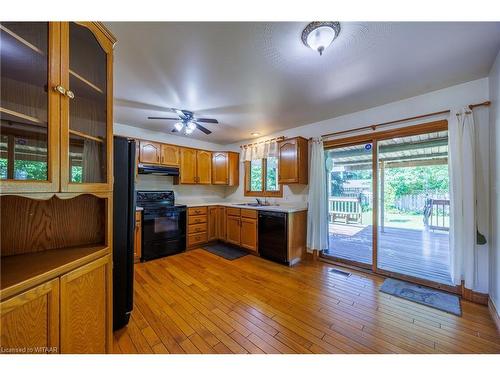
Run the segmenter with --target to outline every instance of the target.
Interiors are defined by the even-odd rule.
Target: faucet
[[[257,202],[258,205],[262,205],[262,203],[260,199],[259,198],[255,198]]]

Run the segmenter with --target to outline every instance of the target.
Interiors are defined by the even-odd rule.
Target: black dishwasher
[[[288,265],[289,263],[288,257],[287,228],[287,213],[282,212],[264,211],[259,211],[258,233],[259,251],[260,256],[264,258]]]

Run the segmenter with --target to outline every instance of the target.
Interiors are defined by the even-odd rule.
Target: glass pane
[[[412,136],[383,140],[378,143],[379,200],[378,257],[378,268],[390,271],[451,285],[449,265],[449,202],[448,147],[448,131],[443,131]]]
[[[267,159],[267,163],[266,190],[269,191],[278,191],[279,189],[278,181],[277,177],[278,159],[277,157],[268,157]]]
[[[47,164],[48,120],[48,23],[36,22],[0,22],[0,68],[1,72],[0,97],[1,134],[0,145],[0,179],[31,180],[47,180],[48,176]]]
[[[329,248],[323,255],[367,265],[372,264],[372,253],[373,229],[372,224],[373,202],[372,149],[372,143],[343,147],[325,151],[327,175],[329,232]]]
[[[260,159],[256,160],[252,160],[250,166],[250,191],[261,191],[263,190],[262,181],[262,161],[263,160]]]
[[[70,160],[69,167],[70,181],[76,183],[99,183],[106,182],[106,169],[107,165],[106,154],[107,112],[107,82],[106,78],[107,70],[107,56],[90,30],[74,23],[70,23],[70,89],[74,94],[74,98],[70,100]]]

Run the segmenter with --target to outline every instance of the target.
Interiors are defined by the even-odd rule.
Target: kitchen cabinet
[[[217,232],[218,236],[218,239],[222,241],[226,241],[226,208],[222,206],[217,207],[218,213],[218,218],[217,216],[218,224]]]
[[[201,207],[192,207],[188,208],[188,212],[187,243],[187,248],[192,248],[205,243],[208,241],[208,234],[209,218],[208,211],[206,205]]]
[[[254,253],[258,253],[258,245],[257,247],[258,239],[257,231],[258,225],[257,214],[257,210],[246,209],[226,208],[226,242],[242,247]]]
[[[139,162],[149,164],[159,164],[161,155],[161,146],[159,143],[141,140],[139,143]]]
[[[134,244],[134,263],[136,263],[140,261],[142,248],[142,212],[140,211],[136,211],[135,216],[135,223]]]
[[[197,184],[197,150],[188,148],[181,148],[180,153],[180,174],[179,178],[180,184]]]
[[[60,108],[61,96],[54,88],[60,84],[60,75],[61,53],[60,48],[61,26],[60,22],[0,22],[0,45],[6,46],[0,50],[1,58],[1,69],[0,138],[2,145],[1,153],[6,165],[6,171],[0,175],[0,189],[2,193],[55,192],[60,190],[59,179],[60,158],[59,149],[61,109]]]
[[[234,152],[212,152],[212,184],[217,185],[237,186],[239,183],[239,154]]]
[[[20,349],[22,353],[41,354],[34,351],[38,348],[43,350],[46,349],[48,353],[55,353],[59,352],[59,279],[54,279],[26,291],[0,303],[1,325],[1,337],[0,342],[3,353],[12,353],[8,350],[13,350]],[[15,350],[12,354],[16,354]]]
[[[211,161],[212,157],[210,151],[199,150],[187,148],[181,148],[180,153],[180,176],[174,180],[174,183],[187,184],[211,184]]]
[[[99,23],[85,22],[61,22],[60,27],[61,74],[60,83],[55,88],[60,98],[61,120],[61,190],[69,192],[83,192],[112,191],[113,105],[113,48],[115,40],[110,38],[108,33]]]
[[[287,138],[278,142],[278,156],[279,160],[278,167],[278,184],[308,184],[308,140],[302,137],[295,137],[293,138]]]
[[[208,151],[201,150],[197,150],[197,184],[211,184],[212,174],[211,176],[212,164],[212,153]]]
[[[161,144],[161,151],[160,162],[162,165],[171,166],[179,166],[179,147],[173,145],[165,144]]]
[[[218,207],[216,206],[209,206],[208,209],[208,229],[207,238],[208,242],[217,240],[218,238]]]
[[[112,268],[111,255],[107,255],[60,277],[60,298],[61,302],[60,321],[60,334],[61,340],[60,345],[62,353],[105,353],[111,351],[112,329],[112,302],[111,298],[112,278]]]

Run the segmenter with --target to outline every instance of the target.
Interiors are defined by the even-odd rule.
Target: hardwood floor
[[[378,292],[383,278],[355,272],[347,279],[329,272],[331,265],[317,261],[304,262],[290,268],[250,255],[233,261],[229,261],[198,248],[192,251],[136,265],[135,278],[135,305],[129,325],[114,333],[114,349],[116,353],[500,353],[500,337],[486,307],[462,301],[463,316],[459,317]]]

